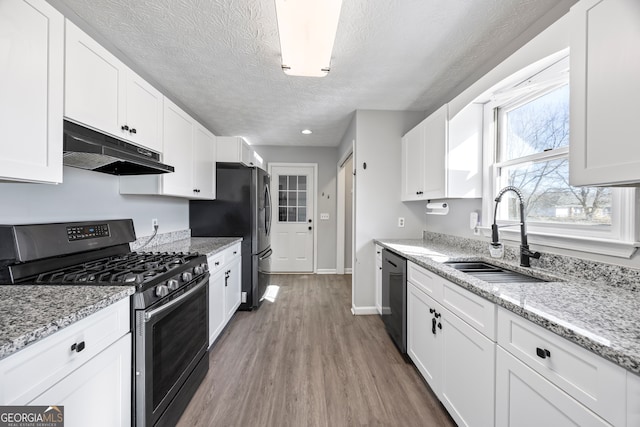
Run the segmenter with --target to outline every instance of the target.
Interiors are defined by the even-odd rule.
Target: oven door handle
[[[154,317],[178,304],[185,299],[190,297],[194,293],[198,292],[200,289],[208,284],[209,275],[207,274],[205,278],[197,285],[185,293],[181,295],[177,298],[164,305],[144,314],[144,319],[145,323],[150,321]]]

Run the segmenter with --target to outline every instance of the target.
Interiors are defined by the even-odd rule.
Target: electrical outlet
[[[155,229],[159,224],[158,225],[158,220],[157,218],[153,218],[152,221],[152,228]]]
[[[403,217],[399,217],[398,220],[398,227],[402,227],[401,228],[405,226],[405,218]]]

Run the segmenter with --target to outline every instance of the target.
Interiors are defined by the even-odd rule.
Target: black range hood
[[[64,122],[63,165],[115,175],[144,175],[174,172],[174,167],[161,163],[159,154],[127,142],[66,120]]]

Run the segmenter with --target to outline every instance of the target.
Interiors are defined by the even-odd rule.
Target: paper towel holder
[[[429,200],[427,201],[426,210],[426,214],[437,215],[444,215],[448,214],[449,210],[449,205],[445,202],[433,203]]]

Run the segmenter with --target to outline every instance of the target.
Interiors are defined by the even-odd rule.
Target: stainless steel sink
[[[455,269],[470,275],[486,282],[493,283],[517,283],[521,282],[525,283],[540,282],[546,282],[547,280],[538,278],[483,262],[474,262],[450,261],[445,263],[445,264]]]

